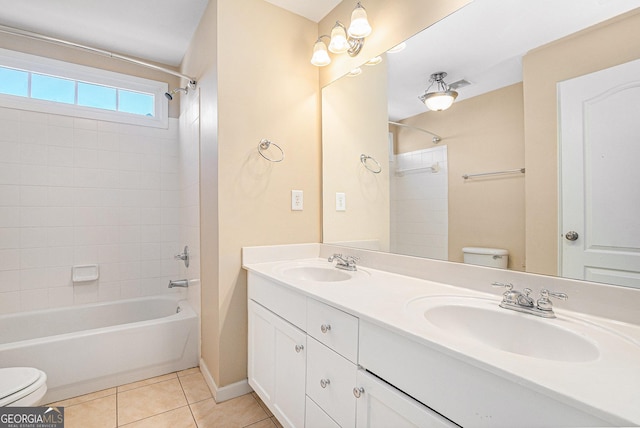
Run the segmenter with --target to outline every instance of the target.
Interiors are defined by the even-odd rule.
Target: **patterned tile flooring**
[[[50,405],[65,406],[65,428],[228,428],[280,428],[281,426],[272,414],[256,395],[252,393],[217,404],[213,398],[198,367],[144,380],[53,403]]]

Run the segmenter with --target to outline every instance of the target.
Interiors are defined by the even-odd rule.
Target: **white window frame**
[[[92,84],[108,86],[123,90],[153,94],[155,116],[150,116],[64,103],[6,94],[0,94],[0,106],[3,107],[106,121],[168,129],[168,103],[164,95],[168,90],[167,83],[75,64],[32,55],[0,48],[0,66],[38,74],[42,74]]]

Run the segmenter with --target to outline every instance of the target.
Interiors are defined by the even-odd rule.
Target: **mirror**
[[[485,247],[509,250],[509,269],[552,275],[559,274],[561,246],[558,207],[558,135],[556,86],[560,81],[607,68],[640,57],[637,47],[629,47],[629,39],[637,39],[640,20],[636,2],[630,0],[611,2],[597,0],[533,1],[477,0],[406,41],[406,48],[398,53],[383,53],[380,65],[360,67],[360,74],[340,78],[322,89],[323,175],[323,242],[389,252],[463,262],[463,247]],[[431,112],[417,99],[428,87],[431,73],[448,72],[444,82],[455,85],[458,97],[449,111]],[[561,45],[568,50],[565,60],[570,65],[543,62]],[[611,46],[630,55],[610,56]],[[543,100],[542,92],[552,95]],[[593,37],[602,41],[593,45]]]

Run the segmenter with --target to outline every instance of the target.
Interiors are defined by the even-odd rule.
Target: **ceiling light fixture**
[[[425,90],[425,94],[418,97],[431,111],[442,111],[447,109],[451,106],[458,95],[458,93],[450,88],[444,81],[444,77],[448,76],[446,72],[439,72],[431,74],[430,79],[431,85]],[[436,91],[430,93],[429,90],[435,83],[436,87]]]
[[[372,30],[367,18],[367,13],[359,0],[352,13],[350,26],[347,28],[338,20],[331,31],[331,36],[325,35],[321,35],[314,44],[313,52],[311,63],[316,66],[327,66],[331,61],[328,51],[336,54],[347,53],[352,57],[358,56],[364,44],[365,38],[371,34]],[[330,40],[328,48],[322,38],[327,38]]]

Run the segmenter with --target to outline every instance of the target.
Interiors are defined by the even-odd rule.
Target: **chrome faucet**
[[[170,288],[179,287],[184,287],[184,288],[188,287],[188,279],[183,279],[181,280],[170,280],[168,287]]]
[[[344,256],[341,254],[336,253],[329,257],[328,260],[330,262],[336,261],[335,268],[351,271],[357,271],[356,263],[360,258],[353,256]]]
[[[499,306],[503,308],[547,318],[554,318],[556,317],[553,311],[553,305],[549,298],[552,297],[567,301],[568,297],[565,293],[550,292],[546,289],[541,290],[539,299],[535,301],[528,295],[533,291],[527,287],[521,292],[517,290],[513,290],[513,284],[509,283],[504,283],[494,282],[491,286],[498,287],[503,287],[507,289],[503,294],[503,299]]]

